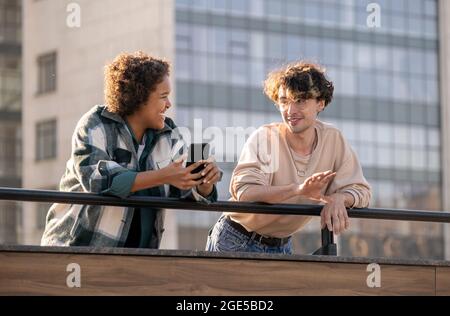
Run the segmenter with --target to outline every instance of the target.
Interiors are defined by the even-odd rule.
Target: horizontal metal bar
[[[44,190],[35,190],[0,187],[0,200],[9,200],[33,202],[53,202],[70,204],[102,205],[132,207],[150,207],[170,209],[182,209],[198,211],[231,212],[293,215],[319,216],[323,206],[319,205],[275,204],[256,203],[248,202],[236,202],[220,201],[209,204],[173,198],[147,197],[138,197],[120,198],[89,193],[67,192]],[[450,223],[450,213],[446,212],[388,209],[364,208],[366,209],[348,209],[348,217],[357,218],[411,221],[440,222]]]

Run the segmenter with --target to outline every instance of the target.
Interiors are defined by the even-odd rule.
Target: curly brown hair
[[[278,93],[280,86],[282,86],[289,90],[296,100],[304,100],[313,98],[319,101],[324,100],[326,106],[331,102],[333,95],[334,87],[332,82],[325,77],[325,69],[316,64],[303,61],[295,62],[269,73],[264,83],[264,92],[275,104],[278,100]]]
[[[116,113],[123,117],[130,115],[137,111],[148,99],[151,92],[155,91],[157,85],[163,81],[165,77],[170,74],[170,64],[164,60],[155,58],[140,51],[133,53],[123,53],[118,55],[110,64],[106,65],[104,80],[105,86],[104,95],[106,105],[109,111]]]

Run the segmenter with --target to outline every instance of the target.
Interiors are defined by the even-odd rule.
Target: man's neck
[[[313,126],[300,133],[293,133],[288,128],[286,137],[288,144],[292,149],[295,152],[301,155],[310,155],[314,149],[316,137],[316,132],[314,126]]]

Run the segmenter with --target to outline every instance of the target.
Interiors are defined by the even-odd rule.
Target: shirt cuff
[[[110,188],[101,193],[116,196],[121,198],[125,198],[129,196],[131,192],[132,187],[135,181],[136,175],[137,177],[137,172],[131,171],[126,171],[114,177]]]
[[[355,190],[349,189],[342,192],[343,193],[348,193],[352,195],[354,199],[354,203],[348,208],[353,208],[358,205],[359,205],[359,195],[354,191]]]
[[[212,192],[206,197],[204,197],[198,192],[196,187],[193,188],[181,196],[181,198],[188,199],[194,199],[195,201],[202,202],[209,204],[213,202],[217,201],[218,195],[217,190],[215,185],[214,184]]]

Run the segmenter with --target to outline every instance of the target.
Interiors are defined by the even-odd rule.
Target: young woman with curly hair
[[[221,172],[215,163],[210,161],[200,161],[185,168],[186,145],[176,131],[176,124],[164,114],[172,106],[169,97],[171,90],[169,78],[171,66],[165,61],[140,52],[132,54],[122,53],[105,67],[105,105],[95,106],[82,117],[76,126],[72,141],[72,152],[60,184],[60,191],[86,192],[125,197],[132,195],[192,198],[198,201],[214,201],[218,198],[215,183],[221,178]],[[48,212],[45,230],[41,241],[41,245],[159,248],[163,231],[164,210],[149,207],[141,208],[54,204]],[[198,173],[190,173],[202,164],[206,167]]]

